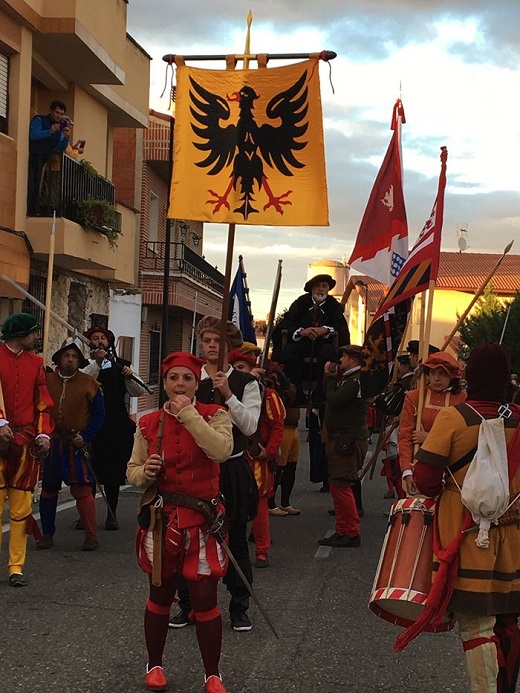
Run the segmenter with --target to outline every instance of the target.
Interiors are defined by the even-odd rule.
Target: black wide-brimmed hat
[[[82,350],[81,345],[81,341],[77,338],[67,338],[63,343],[61,347],[52,355],[52,362],[59,365],[61,355],[68,349],[75,349],[78,355],[79,359],[79,363],[78,367],[81,369],[89,365],[89,361],[85,357]]]
[[[308,280],[304,286],[304,291],[309,293],[312,291],[312,287],[316,284],[320,282],[327,282],[329,286],[329,290],[331,290],[336,286],[336,282],[331,275],[327,274],[319,274]]]

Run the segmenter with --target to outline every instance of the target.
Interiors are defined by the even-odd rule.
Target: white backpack
[[[488,534],[491,524],[498,524],[498,520],[510,506],[507,448],[504,425],[504,417],[510,415],[509,407],[504,407],[499,413],[500,417],[487,420],[480,415],[482,420],[479,430],[477,451],[471,462],[460,491],[462,504],[471,512],[473,520],[480,528],[475,543],[480,548],[488,548],[490,543]]]

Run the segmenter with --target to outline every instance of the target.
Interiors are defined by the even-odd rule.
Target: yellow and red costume
[[[219,665],[222,636],[222,620],[217,598],[218,579],[226,573],[227,559],[210,528],[213,524],[213,513],[205,514],[197,508],[211,505],[223,514],[224,509],[219,500],[219,463],[228,459],[233,447],[232,420],[225,409],[219,405],[199,403],[193,396],[201,375],[202,361],[190,353],[174,352],[163,359],[162,368],[166,393],[171,399],[166,402],[162,410],[143,416],[139,422],[127,471],[128,480],[137,487],[149,487],[150,501],[154,503],[153,516],[159,519],[155,526],[141,519],[136,541],[139,566],[149,574],[150,589],[145,611],[144,625],[148,662],[145,684],[149,690],[166,690],[168,683],[162,667],[171,606],[178,590],[181,574],[186,579],[198,643],[204,665],[206,693],[227,693],[219,674]],[[186,396],[182,408],[172,407],[176,394]],[[153,478],[146,474],[151,458],[155,465]]]
[[[433,581],[424,610],[414,624],[398,636],[393,649],[400,650],[424,629],[425,623],[434,623],[447,610],[453,611],[459,628],[472,693],[515,693],[520,664],[520,533],[518,523],[520,508],[520,407],[514,404],[506,405],[506,390],[510,381],[511,361],[509,353],[499,344],[483,343],[471,351],[465,370],[468,385],[466,402],[441,411],[417,455],[417,462],[414,469],[414,481],[420,492],[428,496],[437,496],[434,531]],[[509,503],[504,513],[494,521],[489,531],[489,546],[477,545],[478,530],[471,513],[462,502],[461,490],[480,443],[479,436],[482,419],[495,419],[503,417],[509,487]],[[498,509],[498,504],[489,508]]]
[[[157,478],[158,492],[181,493],[211,501],[219,495],[219,465],[213,459],[227,459],[232,446],[231,424],[227,412],[220,406],[196,402],[174,416],[164,409],[141,417],[136,433],[132,455],[127,467],[127,478],[134,486],[143,487],[150,486],[152,481],[144,475],[144,465],[149,455],[157,450],[157,440],[161,415],[164,410],[162,449],[164,464]],[[225,574],[227,561],[212,535],[206,538],[207,530],[205,517],[199,512],[189,508],[171,505],[166,500],[163,507],[166,514],[166,535],[163,548],[162,575],[166,577],[181,572],[187,580],[197,580],[204,575],[219,578]],[[149,531],[139,528],[136,541],[138,561],[141,568],[148,573],[152,572]],[[183,536],[181,551],[170,555],[169,531]]]
[[[54,404],[47,388],[43,359],[34,353],[23,350],[16,353],[4,343],[0,347],[0,381],[2,389],[4,405],[0,412],[0,419],[6,420],[14,435],[14,439],[6,451],[0,451],[0,507],[2,511],[7,498],[10,512],[9,574],[22,573],[25,561],[27,540],[26,529],[32,530],[31,502],[33,489],[38,480],[39,462],[33,451],[34,438],[40,434],[50,436],[53,430],[53,424],[50,414]]]
[[[258,502],[257,514],[252,523],[252,529],[255,539],[257,557],[261,556],[265,561],[267,557],[270,545],[269,513],[268,500],[273,493],[274,485],[274,472],[284,433],[285,408],[281,399],[277,392],[271,388],[265,388],[258,428],[258,440],[265,451],[265,457],[260,458],[254,455],[254,450],[248,455],[251,467],[257,484],[259,497]]]

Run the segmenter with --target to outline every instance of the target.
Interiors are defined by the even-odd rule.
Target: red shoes
[[[168,686],[168,681],[161,666],[154,666],[151,670],[147,671],[145,679],[145,684],[147,689],[151,691],[162,691],[167,690]],[[215,691],[219,691],[216,688]]]
[[[205,693],[228,693],[227,690],[223,684],[220,676],[215,675],[211,675],[205,682]]]

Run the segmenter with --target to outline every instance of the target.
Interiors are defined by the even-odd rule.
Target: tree
[[[459,329],[460,338],[463,344],[459,350],[459,357],[468,351],[464,347],[465,344],[471,349],[484,342],[499,342],[510,351],[512,359],[512,372],[520,373],[520,291],[516,294],[513,300],[502,304],[493,292],[491,285],[485,291],[482,296],[476,304],[474,312],[464,320]]]

